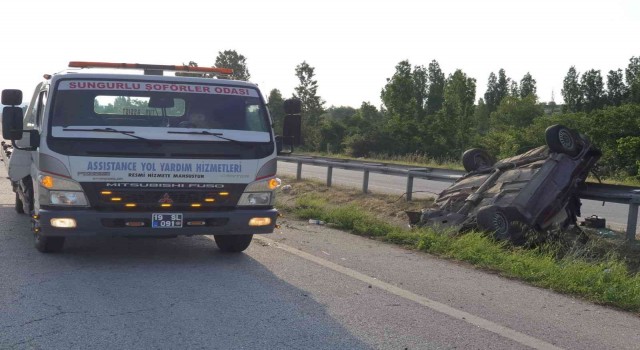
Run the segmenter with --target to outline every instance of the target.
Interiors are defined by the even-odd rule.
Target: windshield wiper
[[[221,133],[214,133],[203,130],[204,131],[168,131],[168,133],[173,134],[180,134],[201,135],[205,135],[214,136],[218,138],[222,139],[247,148],[251,148],[251,146],[247,144],[240,141],[222,136],[223,135],[225,134]]]
[[[151,140],[140,136],[134,135],[135,131],[127,131],[119,130],[111,128],[97,128],[89,129],[63,128],[63,131],[85,131],[98,132],[117,133],[129,136],[133,138],[134,138],[146,141],[151,145],[155,145],[160,143],[159,142],[155,140]]]

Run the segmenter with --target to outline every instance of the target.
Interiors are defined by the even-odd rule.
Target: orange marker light
[[[42,186],[48,189],[49,189],[53,188],[54,184],[54,180],[53,177],[47,175],[42,177],[41,176],[40,182]]]
[[[269,180],[268,185],[269,189],[275,189],[279,187],[281,183],[280,179],[276,178],[272,178],[274,179]]]
[[[101,191],[100,193],[103,195],[111,195],[112,193],[112,191]]]
[[[228,196],[229,194],[229,192],[220,192],[219,195],[222,196]]]
[[[112,197],[111,200],[114,201],[120,201],[123,199],[119,197]]]
[[[167,203],[163,203],[162,202],[161,207],[171,207],[171,204]]]

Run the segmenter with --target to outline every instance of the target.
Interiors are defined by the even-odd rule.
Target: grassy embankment
[[[452,259],[467,262],[477,267],[497,272],[504,276],[519,279],[537,286],[572,295],[578,296],[594,302],[636,312],[640,311],[640,274],[630,271],[630,267],[637,271],[637,266],[612,252],[617,248],[627,246],[621,243],[616,244],[594,237],[586,244],[567,245],[558,243],[549,243],[530,248],[514,247],[503,242],[496,242],[485,234],[476,232],[459,235],[449,232],[440,232],[427,228],[408,230],[404,210],[413,210],[427,206],[429,201],[407,202],[395,196],[365,195],[356,190],[341,188],[328,188],[321,184],[310,181],[295,182],[291,179],[285,179],[284,184],[292,184],[293,189],[290,193],[278,193],[278,208],[287,216],[293,216],[303,219],[320,219],[339,229]]]

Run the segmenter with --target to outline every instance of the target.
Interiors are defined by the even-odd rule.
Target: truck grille
[[[227,210],[236,206],[240,196],[246,185],[242,184],[228,184],[221,188],[211,189],[170,189],[128,188],[124,189],[107,187],[104,183],[83,183],[82,185],[92,206],[97,210],[114,211],[200,211]]]

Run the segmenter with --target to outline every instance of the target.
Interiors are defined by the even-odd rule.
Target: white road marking
[[[348,268],[342,266],[265,237],[256,235],[253,239],[268,244],[272,247],[276,247],[294,255],[370,285],[375,286],[385,291],[414,302],[451,317],[474,325],[481,328],[535,349],[563,349],[540,339],[538,339],[512,329],[463,311],[457,309],[445,304],[424,297]],[[206,237],[213,240],[213,237],[207,236]]]

